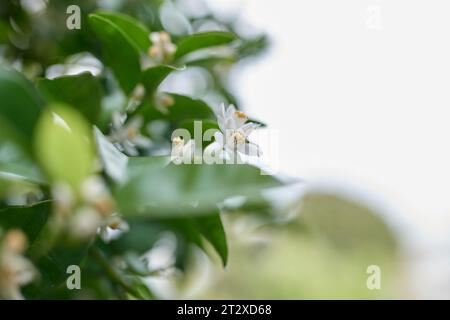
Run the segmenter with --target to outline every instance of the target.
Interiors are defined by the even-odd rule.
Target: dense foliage
[[[30,5],[31,1],[6,1],[0,3],[0,296],[8,299],[23,298],[126,298],[149,299],[156,297],[143,280],[146,276],[155,276],[168,269],[183,273],[193,247],[207,250],[211,245],[221,258],[223,265],[227,263],[227,243],[221,215],[229,211],[270,214],[270,203],[261,192],[281,184],[275,177],[261,174],[261,170],[240,160],[238,164],[202,163],[188,164],[181,160],[194,160],[208,148],[217,159],[241,158],[242,154],[258,156],[260,150],[247,139],[250,132],[264,124],[247,118],[228,86],[228,74],[233,65],[260,52],[265,46],[265,36],[240,36],[236,22],[220,21],[207,11],[199,15],[185,14],[173,5],[156,1],[114,1],[115,6],[104,8],[108,1],[79,1],[82,28],[69,30],[66,23],[76,11],[66,12],[72,1],[37,1],[43,8]],[[175,239],[173,264],[162,270],[151,268],[146,253],[168,234]],[[180,78],[188,74],[187,84],[195,88],[202,81],[200,100],[198,96],[163,91],[159,88],[167,77]],[[203,130],[213,129],[211,141],[193,140],[173,135],[174,129],[185,128],[192,136],[197,135],[195,121],[200,121]],[[79,265],[81,272],[81,289],[70,290],[71,276]],[[220,101],[226,104],[221,110]]]

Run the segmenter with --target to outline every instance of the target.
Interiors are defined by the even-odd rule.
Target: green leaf
[[[110,21],[116,25],[128,38],[135,46],[141,50],[146,51],[150,46],[151,42],[149,38],[150,31],[139,21],[130,16],[123,14],[115,12],[101,11],[97,11],[96,15]]]
[[[213,69],[216,65],[221,64],[232,65],[232,64],[237,62],[237,58],[234,56],[207,56],[205,57],[199,57],[201,58],[196,57],[191,60],[184,61],[185,65],[191,67],[197,66],[198,67],[202,67],[206,69],[213,70]]]
[[[71,265],[80,265],[83,260],[87,255],[91,242],[85,242],[75,245],[71,245],[64,242],[57,243],[44,255],[36,259],[35,266],[39,269],[40,275],[39,282],[29,287],[26,293],[28,297],[35,299],[39,297],[46,297],[50,296],[55,292],[62,289],[67,290],[66,284],[65,282],[69,275],[67,272],[67,268]],[[39,242],[40,238],[36,240],[36,244]]]
[[[249,121],[247,122],[252,122],[259,125],[260,128],[265,128],[267,127],[266,123],[263,122],[252,118],[251,118],[247,120]]]
[[[0,226],[6,229],[17,228],[23,230],[27,237],[29,242],[32,243],[38,236],[48,219],[51,209],[51,201],[44,201],[28,206],[12,206],[0,210]]]
[[[191,219],[183,219],[172,219],[168,220],[176,238],[175,266],[179,269],[183,271],[185,270],[189,260],[189,257],[192,252],[192,247],[194,246],[203,250],[204,250],[203,244],[200,232],[198,230]]]
[[[19,131],[14,128],[0,116],[0,177],[9,180],[18,180],[41,184],[45,184],[46,181],[39,168],[34,161],[32,157],[30,147],[26,137]]]
[[[153,157],[135,157],[129,158],[128,164],[126,169],[127,173],[126,173],[128,181],[137,177],[141,175],[143,171],[150,170],[158,170],[170,164],[170,156],[155,156]]]
[[[50,80],[51,79],[40,79],[37,84],[38,88],[44,97],[50,102],[58,102],[67,104],[75,108],[87,118],[92,123],[96,123],[101,107],[102,92],[103,88],[97,79],[90,73],[87,72],[78,75],[68,76],[64,76]]]
[[[118,255],[141,256],[150,250],[164,234],[171,233],[175,236],[176,246],[176,259],[175,266],[181,269],[185,268],[190,248],[193,245],[204,250],[201,234],[193,220],[189,218],[166,218],[156,219],[149,217],[140,217],[136,218],[126,219],[130,226],[130,230],[119,237],[110,241],[109,243],[104,243],[99,239],[96,245],[113,257]],[[141,264],[132,265],[127,260],[130,271],[136,274],[143,276],[153,272]]]
[[[165,218],[174,217],[207,215],[216,209],[216,204],[232,196],[243,196],[247,198],[247,202],[261,201],[261,190],[279,185],[279,183],[274,177],[261,174],[260,169],[249,165],[177,165],[171,164],[164,167],[160,165],[155,165],[155,159],[149,157],[140,159],[139,169],[134,168],[135,164],[134,159],[130,159],[129,166],[130,178],[126,183],[115,190],[115,197],[118,202],[121,213],[126,217],[140,216],[145,217],[158,217]],[[146,166],[141,164],[147,162]]]
[[[132,220],[127,220],[130,230],[119,237],[111,240],[109,243],[102,246],[111,249],[114,254],[122,254],[128,252],[132,252],[141,255],[151,249],[155,243],[159,240],[162,233],[168,229],[166,227],[157,221],[153,220],[131,219]]]
[[[1,177],[7,180],[19,180],[42,185],[48,184],[46,180],[38,166],[28,158],[23,155],[20,150],[16,149],[14,145],[5,143],[0,146],[0,168],[0,177]],[[4,155],[7,155],[7,160],[5,161]]]
[[[219,212],[207,216],[194,218],[194,223],[200,232],[211,244],[217,252],[221,258],[223,265],[226,266],[228,257],[228,252],[227,241],[225,231],[221,219]]]
[[[194,135],[195,127],[195,121],[201,121],[202,131],[203,132],[208,131],[206,130],[213,129],[220,130],[218,125],[216,121],[207,119],[205,120],[197,120],[189,119],[180,123],[179,126],[180,128],[184,128],[188,130],[191,134],[192,135]]]
[[[189,119],[182,122],[178,125],[178,128],[183,128],[189,131],[191,138],[195,138],[196,134],[201,134],[202,139],[201,140],[202,144],[204,148],[212,142],[212,141],[203,140],[204,135],[206,131],[210,130],[215,131],[219,131],[219,127],[216,121],[214,120],[193,120]],[[200,122],[197,126],[201,125],[201,132],[196,133],[196,123],[197,123]]]
[[[91,14],[89,17],[90,24],[96,34],[100,39],[103,46],[103,53],[106,63],[110,66],[118,80],[120,85],[127,95],[129,94],[140,80],[140,63],[138,50],[134,43],[117,24],[106,18],[97,14]]]
[[[122,182],[126,177],[127,172],[126,171],[128,161],[128,157],[117,149],[102,133],[98,128],[94,128],[94,133],[98,151],[106,174],[116,182]]]
[[[131,284],[134,288],[137,296],[136,298],[146,300],[152,300],[155,298],[153,293],[150,290],[150,289],[147,284],[145,284],[142,278],[136,276],[132,276],[131,279]]]
[[[35,124],[42,108],[42,102],[32,84],[24,77],[19,73],[15,71],[0,67],[0,115],[27,138],[30,139],[32,135]]]
[[[44,112],[38,124],[35,139],[35,152],[41,164],[51,179],[55,182],[63,181],[68,183],[72,186],[73,190],[78,190],[82,182],[86,178],[93,172],[94,154],[90,127],[81,115],[72,108],[61,106],[55,106]]]
[[[170,94],[174,99],[174,103],[169,109],[169,113],[168,118],[173,122],[178,123],[187,119],[215,119],[215,115],[211,108],[204,102],[200,100],[191,98],[186,96],[175,94]]]
[[[187,54],[197,50],[220,45],[226,44],[236,39],[236,35],[229,32],[214,31],[212,32],[207,32],[199,33],[185,37],[177,43],[177,50],[175,54],[175,59],[178,59]]]
[[[215,115],[212,109],[204,102],[200,100],[191,98],[187,96],[176,94],[169,94],[173,99],[173,104],[167,107],[167,112],[163,113],[152,104],[147,102],[140,106],[138,113],[142,115],[146,121],[146,122],[159,119],[165,119],[171,122],[175,126],[184,121],[189,120],[199,120],[208,119],[212,120],[215,119]]]
[[[178,69],[172,66],[166,65],[156,65],[158,66],[151,67],[147,69],[142,72],[141,80],[146,90],[146,94],[149,96],[153,95],[157,88],[166,77],[173,71],[178,71],[183,69]]]

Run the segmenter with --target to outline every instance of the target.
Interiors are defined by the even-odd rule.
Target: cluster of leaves
[[[215,71],[219,65],[230,65],[252,53],[252,46],[260,46],[262,38],[242,40],[229,24],[228,31],[200,32],[173,37],[176,45],[175,54],[165,61],[144,67],[142,61],[151,46],[150,31],[162,30],[158,18],[151,22],[118,12],[98,10],[91,4],[83,8],[82,30],[65,30],[65,21],[52,28],[65,31],[61,34],[40,35],[42,42],[19,48],[9,41],[3,48],[5,61],[22,61],[21,73],[7,65],[0,68],[0,228],[4,230],[19,229],[25,233],[30,244],[27,255],[39,272],[40,278],[23,289],[24,296],[31,298],[71,298],[75,297],[148,299],[155,296],[142,281],[142,277],[153,274],[143,256],[164,234],[171,233],[176,238],[175,268],[183,270],[192,247],[203,249],[208,241],[217,252],[225,266],[227,262],[227,242],[218,204],[233,196],[244,196],[243,208],[258,208],[262,210],[268,205],[261,195],[261,191],[281,184],[273,177],[260,174],[260,169],[249,165],[169,165],[166,157],[158,155],[163,147],[170,143],[170,132],[179,126],[191,130],[193,121],[200,120],[208,127],[218,127],[213,110],[206,102],[184,95],[164,93],[172,99],[169,111],[163,113],[158,105],[159,86],[168,75],[198,65],[213,75],[214,89],[226,102],[237,103],[225,85],[225,78]],[[55,200],[51,191],[56,183],[64,182],[75,190],[93,174],[102,176],[117,206],[117,210],[130,226],[128,231],[108,242],[97,236],[75,242],[62,235],[52,233],[51,223],[55,210]],[[148,150],[138,150],[138,156],[130,157],[120,152],[105,136],[110,133],[113,112],[127,113],[127,120],[137,115],[144,119],[141,133],[152,139],[154,145]],[[84,73],[45,78],[44,72],[51,64],[62,63],[71,53],[90,52],[102,62],[105,68],[99,75]],[[20,22],[32,27],[19,36],[28,37],[39,30],[15,1],[4,1],[0,8],[1,28],[9,28],[9,21],[17,20],[14,29],[0,34],[6,38],[20,29]],[[83,294],[66,289],[67,268],[71,265],[81,265]],[[234,50],[231,56],[215,56],[203,50],[225,45]],[[147,125],[159,121],[166,125],[159,135],[144,131]],[[47,8],[50,15],[55,9],[65,13],[64,0]],[[26,66],[38,63],[41,68],[32,76],[26,73]],[[157,8],[158,3],[144,0],[147,11]],[[50,54],[42,55],[42,45],[51,44]],[[136,100],[136,89],[143,85],[145,93]],[[124,97],[113,103],[111,98],[118,95]],[[138,101],[132,109],[126,109],[132,101]],[[132,9],[125,5],[123,10],[132,13]],[[195,19],[214,19],[210,16]]]

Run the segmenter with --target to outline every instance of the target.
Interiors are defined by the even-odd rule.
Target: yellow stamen
[[[108,224],[108,227],[114,230],[120,229],[119,228],[121,224],[121,220],[118,218],[116,219],[115,219]]]
[[[136,138],[138,134],[138,130],[134,127],[130,127],[128,128],[127,129],[127,135],[129,139],[131,139]]]
[[[114,212],[115,210],[115,205],[113,200],[109,197],[106,196],[104,197],[95,203],[95,207],[98,212],[103,216],[107,216]]]
[[[165,95],[161,97],[161,104],[165,107],[169,107],[173,105],[175,101],[174,101],[173,97],[172,97],[168,95]]]
[[[15,252],[19,253],[25,251],[28,245],[26,237],[22,231],[15,229],[13,229],[8,232],[5,236],[4,240],[7,247],[9,249]]]
[[[161,42],[166,43],[167,43],[171,41],[171,37],[170,36],[167,32],[163,31],[159,33]]]
[[[246,138],[241,132],[237,131],[233,133],[231,137],[232,137],[233,143],[236,145],[240,145],[244,143],[245,143]]]
[[[247,115],[244,113],[240,111],[236,111],[235,114],[238,118],[243,119],[247,119]]]
[[[150,56],[154,58],[158,57],[161,53],[160,49],[157,47],[155,46],[153,46],[149,48],[148,52],[149,56]]]
[[[173,138],[172,142],[174,142],[172,143],[176,146],[184,145],[184,141],[183,138],[178,136],[178,137]]]

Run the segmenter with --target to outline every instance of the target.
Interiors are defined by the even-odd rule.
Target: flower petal
[[[139,135],[130,141],[133,143],[137,146],[144,149],[148,148],[152,145],[152,141],[148,138],[142,135]]]
[[[221,150],[223,149],[222,145],[217,142],[214,142],[210,144],[205,148],[204,153],[209,156],[211,156],[215,154]]]
[[[149,37],[151,41],[155,44],[159,42],[160,40],[160,36],[159,32],[152,32]]]
[[[225,145],[224,144],[224,136],[222,132],[217,131],[217,132],[214,133],[215,142],[216,142],[221,146]]]
[[[228,118],[233,118],[235,115],[236,109],[234,105],[230,104],[227,109],[226,112],[227,119]]]
[[[114,112],[112,116],[112,127],[117,130],[121,128],[123,126],[123,122],[120,113],[116,112]]]
[[[238,129],[242,127],[246,123],[247,119],[246,117],[240,117],[236,115],[233,117],[234,121],[235,129]]]
[[[219,115],[217,116],[217,120],[219,127],[219,129],[224,132],[228,129],[227,128],[226,118]]]
[[[255,145],[257,144],[249,143],[248,142],[244,144],[238,146],[238,151],[249,156],[260,156],[261,154],[259,146]]]
[[[193,157],[195,152],[195,141],[191,139],[183,146],[183,158],[188,164],[188,161],[192,160]]]
[[[136,116],[132,118],[131,118],[127,124],[127,128],[131,128],[140,129],[142,125],[143,121],[142,117],[140,116]]]
[[[250,122],[245,124],[238,130],[242,131],[245,136],[248,137],[251,133],[253,131],[259,127],[259,124],[255,124],[255,123]]]
[[[138,152],[134,145],[130,142],[128,141],[124,141],[121,145],[123,148],[126,154],[130,155],[131,156],[137,156],[138,154]]]

